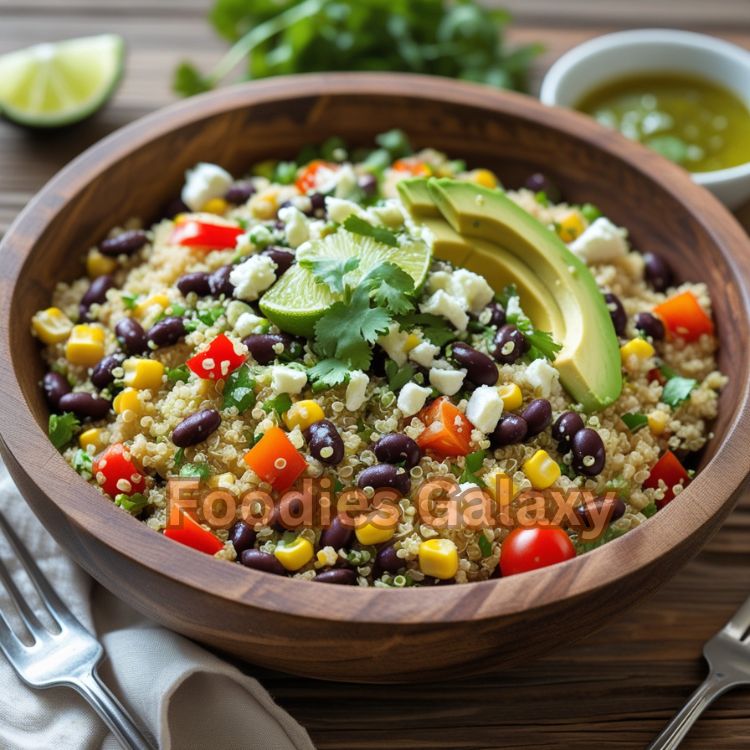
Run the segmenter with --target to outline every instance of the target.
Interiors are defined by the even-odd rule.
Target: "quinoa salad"
[[[614,225],[594,204],[568,204],[550,178],[536,172],[517,190],[502,186],[503,174],[474,167],[432,149],[414,150],[402,131],[389,131],[370,148],[350,148],[338,137],[303,151],[295,161],[262,161],[243,175],[231,175],[222,165],[202,163],[187,171],[181,193],[151,227],[134,217],[82,253],[86,276],[57,286],[49,305],[30,321],[47,368],[41,385],[50,408],[49,436],[74,470],[101,490],[102,497],[170,539],[235,565],[312,581],[393,588],[471,582],[520,573],[581,555],[629,531],[672,502],[692,479],[697,456],[708,440],[725,376],[718,371],[710,299],[704,283],[678,282],[663,257],[629,242],[627,229]]]

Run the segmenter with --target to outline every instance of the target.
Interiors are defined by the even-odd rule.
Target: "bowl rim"
[[[674,502],[639,527],[600,548],[559,565],[508,578],[430,589],[432,596],[418,589],[313,586],[310,582],[275,576],[220,561],[167,539],[103,499],[99,491],[71,470],[33,417],[16,374],[10,340],[16,283],[23,265],[48,226],[91,180],[142,146],[177,129],[229,111],[259,103],[315,96],[393,95],[393,81],[408,85],[408,98],[441,101],[447,106],[466,105],[552,127],[549,108],[528,97],[474,84],[427,76],[373,73],[342,73],[293,76],[238,85],[178,102],[121,128],[86,150],[50,180],[18,216],[0,244],[4,265],[0,283],[8,293],[0,295],[0,380],[6,418],[0,424],[0,436],[8,452],[30,480],[74,527],[96,531],[99,541],[135,565],[148,568],[174,583],[244,607],[296,617],[334,622],[375,623],[408,626],[482,621],[534,611],[593,593],[656,564],[663,553],[675,550],[715,515],[727,514],[750,469],[750,377],[745,379],[723,444],[683,494],[701,503]],[[738,294],[744,315],[750,315],[750,239],[731,215],[715,198],[690,180],[688,174],[639,145],[613,135],[591,119],[569,110],[555,109],[553,126],[571,138],[595,141],[598,149],[625,162],[680,201],[724,251],[725,260],[738,280]],[[62,504],[56,495],[60,476],[77,489]],[[383,596],[399,597],[397,610],[378,606]],[[530,603],[525,595],[530,589],[536,596]],[[723,489],[712,493],[712,484]]]
[[[750,81],[750,52],[728,41],[709,35],[686,30],[663,28],[644,28],[613,32],[589,39],[573,47],[558,58],[545,74],[540,91],[540,100],[547,105],[573,108],[573,104],[559,102],[559,90],[562,83],[576,68],[590,63],[597,55],[618,49],[637,46],[678,46],[718,54],[746,66]],[[750,175],[750,160],[741,164],[718,170],[690,173],[693,179],[701,185],[715,186]],[[750,100],[750,88],[744,98]],[[637,64],[637,57],[632,61]]]

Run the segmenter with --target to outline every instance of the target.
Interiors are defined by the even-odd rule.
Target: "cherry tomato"
[[[223,333],[212,340],[206,349],[185,362],[189,369],[202,379],[217,380],[225,378],[245,361],[247,355],[236,353],[235,344]]]
[[[513,530],[501,545],[500,569],[503,577],[533,570],[569,560],[576,555],[575,549],[567,533],[559,527],[547,526],[528,528],[520,527]]]
[[[197,220],[189,219],[175,225],[169,240],[170,244],[213,250],[235,248],[237,237],[243,233],[243,228],[219,224],[213,224]]]
[[[119,494],[131,495],[142,492],[145,488],[145,478],[142,472],[131,459],[127,448],[121,443],[117,443],[108,447],[93,463],[93,474],[100,486],[110,497],[114,498]]]

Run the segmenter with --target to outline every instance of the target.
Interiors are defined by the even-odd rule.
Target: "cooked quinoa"
[[[556,188],[540,175],[505,195],[558,236],[586,263],[607,301],[622,352],[623,387],[618,398],[604,409],[585,411],[563,385],[553,364],[557,343],[532,325],[514,288],[492,289],[482,277],[429,254],[431,236],[405,208],[396,186],[404,178],[438,176],[502,191],[500,175],[467,166],[431,149],[411,152],[402,133],[381,141],[390,147],[350,154],[343,144],[327,144],[312,162],[263,162],[238,180],[216,165],[199,165],[187,175],[179,206],[148,229],[134,218],[84,254],[87,277],[57,285],[50,306],[31,321],[50,371],[42,385],[51,406],[50,435],[72,467],[103,490],[102,502],[114,502],[161,534],[167,526],[169,477],[199,477],[204,490],[223,488],[236,497],[261,489],[277,501],[287,488],[300,489],[305,478],[328,479],[335,490],[356,487],[365,469],[396,490],[398,522],[387,530],[358,527],[334,533],[318,526],[290,529],[277,519],[253,525],[240,520],[213,529],[198,510],[193,537],[170,535],[224,560],[299,578],[382,587],[477,581],[519,570],[499,563],[509,526],[435,528],[420,517],[416,496],[423,482],[447,477],[494,500],[498,475],[512,482],[508,509],[513,516],[535,490],[586,490],[611,521],[593,542],[565,520],[560,560],[584,552],[639,525],[678,494],[689,481],[691,460],[710,438],[724,376],[717,369],[709,293],[702,282],[673,284],[670,269],[646,247],[631,248],[626,235],[593,207],[556,202]],[[339,296],[311,249],[337,242],[374,246],[387,261],[366,297],[366,314],[380,317],[350,362],[342,350],[349,331],[331,343],[321,330],[342,309],[330,302],[313,334],[300,336],[281,329],[264,313],[264,299],[291,270],[301,266],[352,308],[351,327],[358,326],[356,292],[341,292],[351,268],[337,267]],[[399,267],[400,255],[426,247],[427,266],[416,287]],[[687,329],[670,317],[675,298],[693,304]],[[266,472],[259,455],[273,440],[285,449]],[[582,428],[594,442],[590,455],[578,456],[572,446]],[[568,414],[576,428],[565,443],[561,425]],[[426,436],[443,429],[445,438],[432,443]],[[527,433],[506,438],[518,426]],[[304,308],[308,287],[299,287]]]

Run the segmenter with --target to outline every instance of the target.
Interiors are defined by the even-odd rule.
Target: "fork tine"
[[[732,617],[722,630],[735,639],[740,639],[750,627],[750,598],[748,598]]]
[[[18,670],[16,665],[23,659],[26,654],[28,647],[20,641],[10,626],[5,616],[0,611],[0,649],[17,672]]]
[[[0,577],[22,620],[31,635],[37,640],[43,636],[44,627],[36,615],[31,609],[12,578],[10,572],[4,562],[0,559]]]

